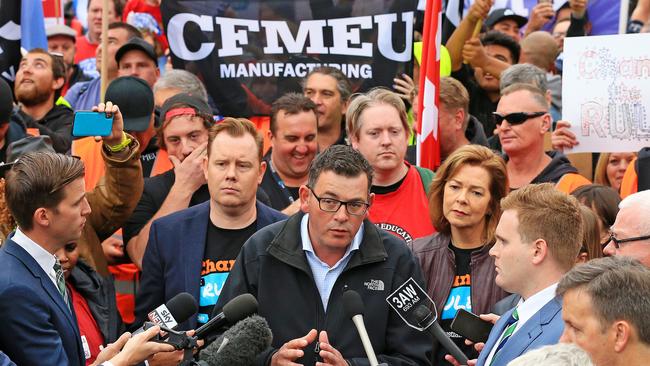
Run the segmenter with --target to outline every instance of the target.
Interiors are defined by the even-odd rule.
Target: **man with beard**
[[[20,104],[11,119],[27,128],[29,134],[40,135],[49,135],[52,141],[55,151],[61,153],[67,153],[70,149],[72,138],[73,111],[68,107],[55,104],[65,83],[65,68],[62,56],[53,55],[42,49],[36,48],[28,52],[21,60],[14,85],[14,92],[17,100]]]

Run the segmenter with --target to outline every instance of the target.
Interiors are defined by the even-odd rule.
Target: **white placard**
[[[627,35],[596,36],[564,38],[564,52],[562,101],[563,109],[563,119],[571,122],[571,128],[580,143],[569,152],[633,152],[650,145],[650,34],[631,34]]]

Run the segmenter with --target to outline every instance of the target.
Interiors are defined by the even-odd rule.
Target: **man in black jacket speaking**
[[[279,365],[291,362],[312,366],[318,361],[333,365],[367,365],[368,361],[353,322],[344,315],[342,297],[344,290],[355,290],[360,294],[365,305],[366,328],[379,362],[385,362],[391,365],[429,365],[432,342],[429,336],[409,327],[387,304],[386,297],[411,277],[423,285],[423,278],[417,262],[403,242],[366,220],[367,211],[373,199],[370,189],[373,173],[369,164],[358,152],[347,146],[334,145],[316,157],[310,168],[308,184],[299,188],[301,211],[287,220],[269,226],[259,231],[247,241],[239,255],[215,307],[220,308],[230,300],[241,293],[252,293],[259,302],[258,313],[267,319],[273,334],[272,348],[259,355],[257,365]]]

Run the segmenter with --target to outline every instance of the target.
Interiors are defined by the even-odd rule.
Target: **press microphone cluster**
[[[137,334],[149,328],[152,324],[171,329],[175,329],[179,323],[183,323],[198,311],[198,306],[194,297],[185,291],[176,295],[166,303],[161,305],[154,310],[148,313],[149,324],[145,323],[146,324],[139,328],[132,334]]]
[[[217,339],[217,340],[206,347],[199,355],[200,363],[209,366],[246,366],[253,365],[258,355],[266,349],[271,346],[273,336],[266,320],[258,315],[253,315],[238,322]]]
[[[221,312],[217,312],[217,308],[208,322],[196,329],[195,336],[200,339],[226,326],[232,325],[245,318],[257,312],[258,303],[255,297],[249,293],[245,293],[234,298],[225,304]]]

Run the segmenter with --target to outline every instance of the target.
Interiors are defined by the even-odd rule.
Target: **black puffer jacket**
[[[333,288],[325,311],[308,262],[302,247],[300,225],[304,214],[298,213],[288,219],[263,228],[250,238],[243,247],[220,295],[216,309],[220,308],[237,295],[248,292],[254,295],[259,303],[258,313],[267,319],[273,334],[272,348],[259,355],[256,365],[268,365],[275,350],[290,340],[304,336],[312,329],[327,331],[330,342],[352,365],[370,365],[352,321],[346,317],[341,300],[344,289],[356,290],[362,297],[365,307],[365,325],[378,360],[394,366],[405,365],[429,365],[433,341],[429,335],[409,327],[387,304],[386,297],[411,277],[423,287],[424,282],[420,269],[413,255],[400,239],[378,228],[367,220],[364,221],[362,242],[358,251],[353,252],[348,264],[336,281]],[[314,343],[304,349],[305,355],[294,362],[305,365],[315,365]]]

